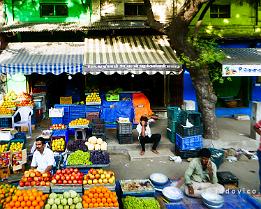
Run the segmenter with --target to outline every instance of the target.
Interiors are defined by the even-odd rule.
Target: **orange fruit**
[[[93,208],[93,203],[90,203],[89,206],[89,208]]]
[[[18,201],[16,202],[15,203],[15,207],[20,207],[20,202]]]
[[[24,197],[24,201],[28,201],[29,197],[26,195],[24,195],[23,199]]]
[[[104,194],[103,193],[99,193],[99,198],[103,198]]]
[[[113,205],[115,207],[119,207],[119,206],[118,202],[114,202]]]
[[[94,198],[92,198],[92,203],[96,203],[96,199]]]
[[[29,209],[29,207],[27,206],[25,206],[24,209]]]
[[[24,201],[21,202],[21,207],[25,207],[26,206],[26,202]]]
[[[29,200],[32,201],[36,200],[35,199],[35,198],[32,194],[30,197],[29,195]]]
[[[15,194],[12,198],[12,199],[15,203],[18,199],[18,198]]]
[[[42,208],[38,205],[39,206],[35,206],[35,209],[40,209]]]
[[[112,203],[113,202],[109,203],[109,207],[113,207],[115,205]]]
[[[117,198],[115,197],[111,197],[111,201],[114,203],[117,202]]]
[[[34,206],[30,206],[30,208],[28,209],[35,209],[35,207]]]
[[[42,200],[41,197],[42,196],[37,196],[36,199],[37,202],[40,202]]]
[[[99,207],[103,207],[105,205],[103,203],[99,203]]]
[[[102,189],[101,188],[97,188],[96,191],[97,193],[101,193],[102,191]]]
[[[44,206],[44,201],[39,201],[39,206],[42,207]]]
[[[37,206],[38,205],[37,201],[33,200],[35,201],[32,201],[32,206]]]
[[[107,203],[111,203],[112,202],[111,198],[107,198]]]
[[[22,197],[24,196],[19,196],[18,199],[19,202],[22,202],[24,198]]]
[[[102,203],[106,203],[106,198],[102,198]]]
[[[21,196],[22,195],[22,191],[21,190],[17,190],[16,193],[17,196]]]
[[[101,201],[101,198],[97,198],[96,201],[97,203],[101,203],[102,199]]]
[[[108,207],[110,205],[107,203],[108,202],[104,203],[104,207]]]
[[[89,198],[93,198],[93,194],[91,193],[89,193]]]
[[[15,206],[15,202],[13,201],[11,201],[9,205],[6,207],[10,207],[8,206],[13,207]]]
[[[95,209],[96,208],[98,207],[98,203],[94,203],[93,205]]]
[[[89,206],[89,204],[85,202],[84,201],[83,206],[84,208],[88,208]]]
[[[29,199],[26,203],[27,206],[31,206],[31,201]]]
[[[90,198],[86,198],[86,203],[89,203],[87,204],[91,203],[92,200]]]
[[[109,193],[105,192],[107,193],[104,193],[104,197],[107,198],[109,198],[110,194],[109,196]]]
[[[99,195],[97,194],[99,193],[94,193],[93,197],[97,199]]]

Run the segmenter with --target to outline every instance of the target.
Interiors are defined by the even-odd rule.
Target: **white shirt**
[[[45,147],[42,155],[37,149],[34,153],[31,165],[33,167],[37,167],[37,170],[43,173],[48,166],[53,166],[55,162],[54,155],[54,153],[49,148]]]
[[[152,133],[151,135],[151,130],[149,126],[149,123],[147,123],[147,125],[145,129],[145,136],[151,137]],[[139,123],[136,128],[136,131],[137,129],[139,136],[138,134],[138,139],[140,137],[142,130],[142,125]]]

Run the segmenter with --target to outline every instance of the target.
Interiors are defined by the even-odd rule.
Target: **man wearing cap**
[[[202,192],[208,191],[208,192],[221,194],[225,191],[224,187],[220,184],[218,184],[217,173],[216,175],[217,170],[216,165],[210,160],[211,154],[210,150],[206,148],[202,148],[199,152],[199,156],[198,158],[194,158],[190,163],[186,171],[185,172],[185,177],[184,175],[186,185],[185,190],[186,195],[193,197],[200,197]]]

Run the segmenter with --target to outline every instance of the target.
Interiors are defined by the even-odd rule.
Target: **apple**
[[[30,173],[30,177],[35,177],[35,173]]]
[[[96,179],[99,179],[100,178],[100,174],[97,173],[95,176]]]
[[[97,171],[94,169],[93,168],[92,174],[95,175],[97,174]]]
[[[101,179],[98,180],[99,184],[103,184],[103,180]]]
[[[42,176],[43,177],[45,178],[49,176],[48,175],[47,173],[43,173]]]
[[[35,186],[36,182],[34,181],[33,180],[30,184],[31,186]]]
[[[65,170],[61,170],[62,174],[65,174],[67,172]]]
[[[28,178],[24,177],[20,180],[23,182],[27,182],[28,180]]]
[[[43,186],[45,186],[45,182],[43,181],[41,181],[40,185]]]
[[[67,176],[65,177],[67,181],[70,180],[70,176]]]
[[[80,180],[81,178],[81,177],[77,175],[75,178],[76,180]]]
[[[106,176],[107,180],[108,179],[111,177],[110,174],[107,173]]]
[[[36,183],[36,186],[40,186],[40,182],[38,180]]]
[[[77,184],[78,183],[77,180],[73,180],[73,184]]]
[[[63,184],[67,184],[67,180],[63,180]]]
[[[29,177],[30,174],[29,171],[25,171],[24,174],[25,177]]]
[[[62,180],[58,180],[58,184],[62,184],[63,181]]]
[[[36,171],[36,177],[41,177],[42,175],[42,173],[38,171]]]
[[[51,184],[56,184],[57,182],[56,178],[55,180],[54,178],[51,182],[53,183]]]
[[[78,184],[83,184],[83,180],[78,180]],[[97,183],[98,183],[98,182],[97,181]]]
[[[62,172],[59,168],[56,172],[56,174],[61,174]]]
[[[112,184],[115,182],[115,177],[113,176],[111,178],[110,177],[108,181],[111,185]]]
[[[61,176],[61,180],[65,180],[66,179],[65,176]]]
[[[72,184],[72,180],[68,180],[68,184]]]
[[[95,179],[95,176],[91,174],[90,177],[91,180]]]
[[[93,184],[98,184],[98,180],[96,179],[94,179],[93,182]]]
[[[33,178],[32,177],[28,177],[27,179],[29,182],[33,181]]]
[[[74,170],[75,173],[78,173],[79,171],[76,167]]]
[[[70,177],[71,180],[75,180],[75,177],[73,176]]]
[[[24,185],[26,186],[30,186],[30,182],[27,181],[27,183],[26,181]]]
[[[89,185],[92,184],[92,180],[89,179],[88,182]]]
[[[61,178],[60,175],[56,175],[55,178],[57,180],[59,180]]]
[[[38,181],[38,177],[34,177],[33,179],[34,181]]]
[[[19,184],[20,187],[24,187],[25,186],[24,182],[20,181]]]
[[[71,173],[75,170],[72,168],[69,169],[70,173]]]
[[[103,179],[105,179],[106,175],[105,177],[105,174],[101,174],[100,178]]]
[[[106,184],[108,183],[108,181],[105,177],[105,179],[103,179],[103,183]]]
[[[46,182],[46,186],[50,186],[50,182]]]
[[[83,185],[85,185],[89,182],[87,180],[83,180]]]

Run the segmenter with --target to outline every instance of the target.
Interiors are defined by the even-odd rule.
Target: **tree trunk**
[[[219,136],[215,112],[215,104],[217,100],[217,98],[214,92],[212,84],[209,77],[208,67],[206,65],[204,68],[200,69],[190,69],[190,73],[194,87],[196,91],[197,95],[197,100],[199,109],[202,114],[202,121],[204,125],[204,138],[209,139],[215,139],[219,138]]]

